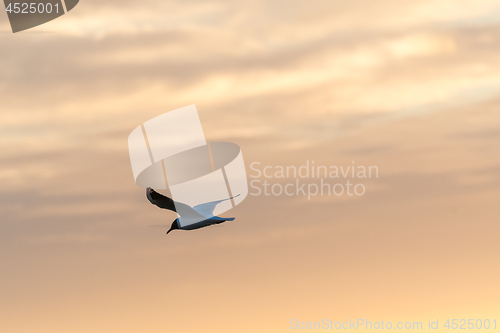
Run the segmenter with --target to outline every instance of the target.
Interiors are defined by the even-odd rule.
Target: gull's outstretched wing
[[[224,201],[226,201],[234,198],[239,196],[241,194],[239,194],[235,196],[230,198],[214,201],[201,204],[194,206],[193,209],[200,214],[204,216],[209,218],[214,216],[213,212],[218,204]]]
[[[173,211],[186,219],[194,219],[203,220],[205,217],[199,213],[194,209],[188,205],[178,202],[174,202],[174,200],[155,191],[151,188],[147,188],[146,192],[148,200],[153,204],[161,208]]]
[[[148,200],[153,204],[163,209],[171,210],[172,211],[176,212],[176,209],[174,201],[170,198],[163,195],[155,191],[151,188],[147,188],[146,192]]]

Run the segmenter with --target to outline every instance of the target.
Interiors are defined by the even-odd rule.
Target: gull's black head
[[[167,234],[173,230],[178,229],[179,229],[178,223],[178,219],[177,219],[175,220],[174,220],[172,224],[170,229],[167,232]]]

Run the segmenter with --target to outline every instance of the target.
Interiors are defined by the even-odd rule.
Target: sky
[[[176,1],[82,0],[70,13],[41,26],[12,35],[5,11],[0,11],[0,329],[10,333],[115,332],[206,332],[277,333],[293,331],[289,321],[354,320],[405,322],[439,320],[441,326],[447,319],[496,319],[500,309],[498,243],[500,212],[500,59],[500,3],[492,0],[360,0]],[[361,196],[299,196],[249,195],[243,203],[223,215],[236,220],[194,231],[177,231],[164,235],[177,215],[152,206],[133,178],[126,141],[131,130],[157,115],[195,103],[208,141],[230,141],[241,146],[250,181],[257,179],[250,165],[300,167],[308,162],[328,166],[378,166],[378,177],[352,181],[364,183],[367,192]],[[285,185],[297,179],[268,179],[269,183]]]

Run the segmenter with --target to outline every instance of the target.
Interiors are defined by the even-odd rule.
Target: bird
[[[229,221],[234,221],[235,218],[224,218],[216,216],[213,213],[217,205],[220,203],[234,198],[235,197],[200,204],[193,207],[183,203],[176,202],[172,199],[157,192],[149,186],[146,191],[146,195],[149,201],[160,208],[170,210],[175,212],[180,216],[172,222],[171,227],[166,233],[167,234],[174,230],[193,230]],[[185,226],[182,226],[182,221],[187,222]],[[189,224],[190,221],[197,221]]]

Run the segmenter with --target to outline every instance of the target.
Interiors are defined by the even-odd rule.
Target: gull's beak
[[[178,229],[179,229],[177,222],[178,219],[176,219],[172,224],[170,229],[168,230],[166,234],[167,234],[173,230]]]

